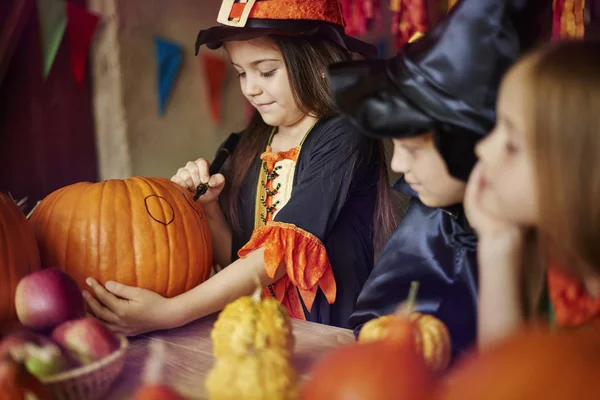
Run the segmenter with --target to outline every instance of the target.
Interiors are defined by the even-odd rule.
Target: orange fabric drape
[[[268,222],[266,226],[256,229],[250,240],[238,253],[239,257],[244,257],[254,250],[263,247],[266,272],[272,279],[282,262],[286,268],[287,275],[276,282],[274,286],[275,298],[283,304],[294,318],[305,319],[304,311],[300,302],[300,297],[307,309],[311,310],[318,288],[322,290],[331,305],[336,299],[336,284],[328,257],[325,248],[319,239],[313,235],[293,225],[279,222]],[[265,295],[269,295],[269,289],[265,289]]]

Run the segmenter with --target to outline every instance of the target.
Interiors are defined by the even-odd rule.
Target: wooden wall
[[[96,156],[89,81],[89,73],[83,88],[77,85],[71,74],[68,43],[63,40],[54,65],[45,81],[42,72],[42,56],[38,18],[34,0],[2,0],[0,18],[0,43],[6,42],[13,51],[1,53],[0,62],[0,191],[12,193],[15,198],[29,197],[28,206],[33,206],[35,202],[59,187],[79,181],[95,181],[97,177]],[[22,18],[14,18],[24,4],[27,11]],[[22,29],[10,29],[16,20],[22,25]],[[70,0],[84,6],[85,0]]]

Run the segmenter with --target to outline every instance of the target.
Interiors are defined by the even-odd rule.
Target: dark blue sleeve
[[[451,334],[453,358],[464,349],[474,343],[476,332],[477,293],[476,239],[472,231],[464,229],[458,221],[443,210],[428,208],[417,199],[412,199],[407,212],[385,247],[381,255],[358,298],[354,313],[350,317],[349,324],[357,336],[363,324],[372,319],[393,313],[396,307],[406,300],[412,280],[420,282],[415,311],[432,315],[444,322]]]
[[[303,146],[300,157],[305,157],[302,170],[295,179],[295,184],[290,199],[275,217],[274,221],[292,224],[314,235],[323,242],[329,235],[348,199],[350,192],[357,183],[355,173],[362,163],[374,163],[376,142],[365,138],[357,132],[355,128],[341,117],[335,117],[314,136],[311,141]],[[377,182],[377,170],[371,169],[372,173],[371,180]]]

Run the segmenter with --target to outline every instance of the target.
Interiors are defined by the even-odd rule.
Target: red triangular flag
[[[71,66],[74,77],[78,84],[82,87],[88,55],[88,50],[97,25],[101,17],[92,13],[83,7],[69,2],[67,5],[67,10],[68,22],[67,27],[68,41],[70,46]]]
[[[208,85],[211,104],[211,110],[214,123],[219,123],[221,114],[221,103],[223,88],[227,71],[227,65],[225,61],[220,58],[207,53],[205,53],[202,58],[205,70],[205,74],[206,84]]]

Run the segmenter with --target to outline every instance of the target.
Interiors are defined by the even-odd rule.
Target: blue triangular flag
[[[158,66],[158,78],[159,100],[159,113],[160,115],[164,114],[167,99],[170,93],[182,61],[182,46],[173,42],[159,38],[155,38],[155,54]]]

